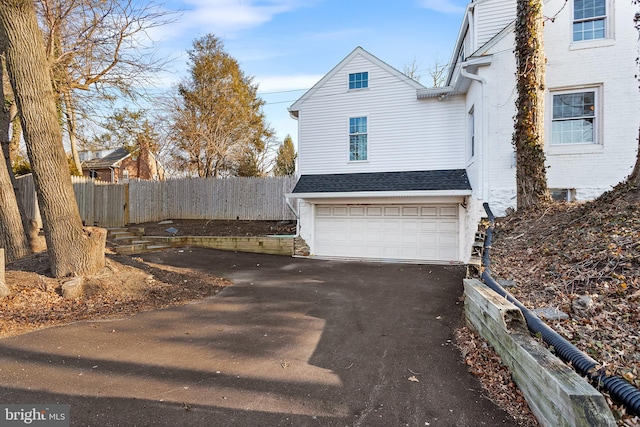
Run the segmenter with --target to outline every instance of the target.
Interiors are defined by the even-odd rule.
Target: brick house
[[[138,155],[131,153],[123,147],[112,150],[88,150],[80,153],[81,157],[84,176],[95,178],[107,182],[126,182],[130,179],[157,180],[164,180],[164,170],[162,166],[148,149],[141,148]]]

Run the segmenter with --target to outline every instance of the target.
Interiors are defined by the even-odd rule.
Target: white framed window
[[[129,171],[125,169],[122,172],[122,176],[123,180],[128,180],[129,178]]]
[[[574,0],[573,5],[573,41],[576,42],[599,39],[603,39],[607,37],[607,0]]]
[[[476,149],[475,140],[475,108],[476,107],[472,106],[468,113],[468,131],[469,133],[468,138],[469,138],[468,142],[469,146],[468,151],[469,151],[468,156],[469,161],[474,158]]]
[[[349,90],[359,89],[363,89],[368,88],[369,77],[368,76],[368,72],[360,72],[354,73],[349,74]]]
[[[367,127],[368,129],[367,117],[351,117],[349,120],[349,161],[366,161],[368,158],[368,134]]]
[[[557,145],[584,144],[599,144],[597,134],[599,117],[598,116],[599,92],[596,87],[587,89],[578,89],[570,91],[561,91],[552,92],[552,126],[551,145]]]

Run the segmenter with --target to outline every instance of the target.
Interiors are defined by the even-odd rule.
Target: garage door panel
[[[445,261],[458,260],[458,205],[317,205],[316,209],[314,251],[317,255],[335,256]]]
[[[457,232],[458,227],[458,223],[457,221],[449,220],[440,220],[439,223],[438,231],[442,232],[449,233]]]

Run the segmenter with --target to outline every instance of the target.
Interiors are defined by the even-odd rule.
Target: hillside
[[[550,326],[605,367],[608,373],[622,376],[638,388],[640,381],[640,191],[621,185],[592,203],[556,203],[513,214],[497,220],[491,252],[493,277],[515,285],[507,289],[528,308],[554,307],[569,315],[567,320],[546,321]]]

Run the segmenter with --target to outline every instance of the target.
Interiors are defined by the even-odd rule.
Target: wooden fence
[[[296,218],[286,204],[284,195],[292,190],[296,181],[296,177],[258,178],[237,178],[209,179],[193,178],[173,179],[165,181],[132,181],[126,184],[118,184],[106,183],[82,177],[72,177],[73,186],[81,217],[85,225],[95,225],[103,227],[112,227],[167,219],[258,220],[291,220]],[[18,187],[29,218],[42,225],[31,174],[18,178]]]

